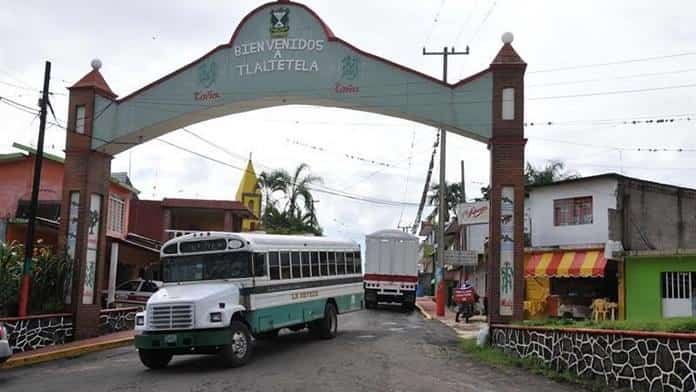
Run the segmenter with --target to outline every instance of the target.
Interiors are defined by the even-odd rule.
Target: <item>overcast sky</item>
[[[519,1],[509,0],[327,1],[305,1],[329,26],[337,36],[362,49],[439,78],[443,69],[440,57],[420,55],[423,47],[439,51],[444,46],[471,47],[471,55],[451,58],[448,81],[453,82],[486,68],[501,46],[500,35],[507,30],[515,34],[513,45],[527,63],[525,113],[527,145],[527,160],[538,166],[553,158],[565,161],[570,171],[585,175],[610,172],[696,188],[696,143],[694,139],[696,103],[696,4],[692,1]],[[44,60],[53,61],[52,102],[61,123],[67,118],[67,88],[89,71],[92,58],[103,60],[102,74],[116,94],[123,96],[200,57],[216,46],[227,42],[240,20],[262,1],[124,1],[65,1],[55,5],[42,1],[13,2],[0,8],[0,95],[34,107],[42,80]],[[161,137],[231,164],[242,165],[251,152],[258,172],[270,168],[292,168],[305,161],[327,186],[368,197],[415,203],[419,201],[436,131],[430,127],[387,117],[348,110],[291,106],[234,115],[193,125],[189,129],[227,149],[231,154],[215,149],[181,130]],[[112,171],[130,171],[132,182],[146,199],[169,197],[233,199],[242,172],[180,151],[155,140],[115,156]],[[412,223],[417,209],[413,204],[389,207],[317,193],[319,220],[327,234],[360,240],[366,233]],[[468,197],[476,197],[490,175],[486,145],[450,134],[447,153],[447,181],[460,181],[459,160],[465,160]],[[0,103],[0,153],[10,152],[12,143],[36,144],[38,118]],[[52,126],[47,131],[47,151],[62,154],[65,132]],[[625,125],[626,120],[675,118],[669,123]],[[580,66],[652,57],[657,59],[591,67]],[[693,151],[644,152],[636,148],[689,149]],[[373,160],[381,165],[348,158],[346,154]],[[320,152],[305,145],[324,148]]]

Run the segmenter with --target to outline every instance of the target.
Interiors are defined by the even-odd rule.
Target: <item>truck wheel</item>
[[[139,349],[138,351],[141,362],[147,367],[151,369],[161,369],[166,367],[172,359],[173,355],[167,351],[159,350],[153,350]]]
[[[220,355],[225,365],[229,367],[238,367],[247,363],[251,357],[253,350],[253,343],[251,334],[247,326],[243,323],[239,321],[232,321],[229,328],[230,328],[232,337],[232,343],[226,346],[220,351]]]
[[[321,339],[331,339],[337,336],[337,311],[335,305],[332,303],[327,303],[325,309],[324,316],[325,317],[312,323],[310,327],[311,331],[318,335]]]
[[[373,309],[377,308],[377,304],[375,301],[367,300],[365,302],[365,308],[368,309]]]

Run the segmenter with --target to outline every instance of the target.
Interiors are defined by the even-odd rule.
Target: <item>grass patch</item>
[[[570,319],[525,320],[521,325],[530,326],[541,326],[555,328],[562,328],[566,327],[573,328],[588,328],[597,329],[620,330],[648,331],[659,332],[688,333],[696,333],[696,317],[681,317],[650,321],[640,321],[624,320],[612,321],[608,320],[595,322],[590,320],[586,321],[577,321]]]
[[[560,382],[580,385],[589,390],[597,392],[612,391],[616,390],[607,386],[600,380],[582,378],[568,371],[558,372],[538,358],[519,358],[512,354],[507,354],[501,349],[488,346],[481,347],[477,346],[475,337],[470,339],[462,339],[460,342],[460,349],[464,352],[472,356],[477,361],[496,367],[512,367],[521,368],[538,375]]]

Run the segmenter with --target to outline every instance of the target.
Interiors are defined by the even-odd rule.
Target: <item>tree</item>
[[[261,221],[268,232],[279,234],[289,234],[310,233],[321,236],[322,230],[318,222],[314,205],[315,201],[311,192],[311,184],[323,183],[321,177],[309,173],[310,168],[306,163],[302,163],[294,171],[292,175],[285,170],[280,169],[269,172],[262,172],[259,176],[259,185],[264,195],[264,203]]]
[[[581,177],[577,174],[573,173],[564,172],[565,166],[563,162],[556,160],[552,160],[547,162],[543,168],[539,169],[535,168],[531,163],[527,162],[524,175],[525,177],[525,185],[544,185],[563,180],[578,178]]]
[[[544,185],[563,180],[579,178],[580,174],[564,172],[565,165],[563,162],[555,160],[550,160],[543,168],[538,169],[528,162],[527,162],[524,173],[524,177],[525,185]],[[481,188],[482,197],[475,199],[478,201],[482,201],[489,200],[490,185]]]
[[[460,183],[445,183],[446,189],[445,201],[447,208],[445,212],[445,221],[449,221],[450,216],[450,212],[455,210],[456,205],[464,202],[462,188]],[[432,184],[430,188],[428,199],[428,204],[436,207],[431,214],[433,216],[439,216],[439,200],[440,184]]]

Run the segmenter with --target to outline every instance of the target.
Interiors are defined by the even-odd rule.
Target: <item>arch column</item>
[[[488,146],[491,158],[490,201],[490,213],[487,270],[487,291],[489,322],[497,323],[523,319],[523,309],[524,283],[523,275],[524,241],[524,151],[526,142],[523,125],[524,107],[524,75],[526,64],[511,46],[512,36],[509,32],[503,36],[504,45],[490,66],[493,77],[492,112],[492,135]]]
[[[59,249],[66,254],[70,268],[65,284],[65,303],[74,316],[75,338],[80,339],[97,336],[99,324],[101,283],[105,270],[105,240],[108,193],[111,175],[110,170],[112,156],[91,149],[95,100],[98,96],[113,100],[115,97],[99,72],[100,63],[96,60],[92,62],[93,70],[70,88],[66,142],[61,217],[59,233]]]

